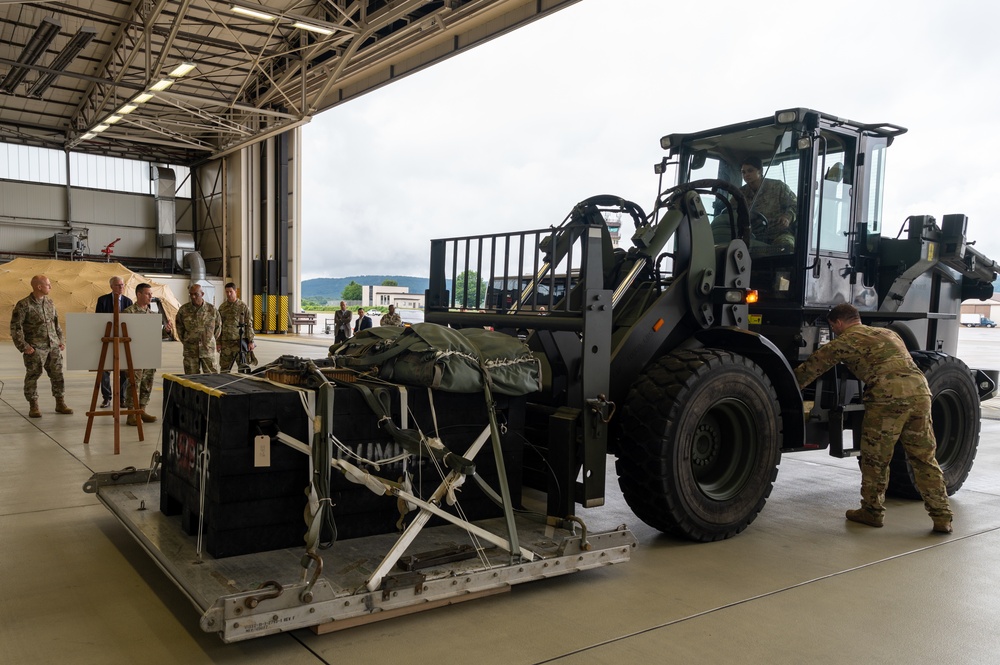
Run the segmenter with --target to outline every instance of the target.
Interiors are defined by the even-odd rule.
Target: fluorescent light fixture
[[[45,17],[39,24],[36,30],[25,45],[17,61],[19,65],[34,65],[46,51],[61,29],[61,25],[55,18]],[[0,85],[0,89],[8,93],[13,93],[16,88],[23,80],[29,71],[27,67],[14,65],[9,71]]]
[[[116,113],[117,115],[124,116],[134,111],[139,107],[135,104],[129,103],[122,106]]]
[[[65,70],[78,55],[96,36],[96,28],[85,26],[80,28],[66,44],[49,66],[49,68],[61,72]],[[55,73],[46,72],[41,74],[28,90],[28,96],[40,98],[44,91],[48,89],[59,75]]]
[[[277,16],[272,14],[237,5],[230,5],[230,11],[245,16],[266,21],[273,21],[277,19]]]
[[[318,33],[327,36],[333,34],[333,30],[323,27],[299,21],[295,21],[292,25],[297,28],[312,32]]]
[[[111,125],[115,124],[121,120],[123,116],[115,114],[110,116],[105,119],[103,124]]]
[[[174,83],[174,79],[166,78],[162,79],[152,86],[150,88],[151,90],[156,91],[161,91],[165,90],[170,87]]]
[[[153,93],[145,92],[138,95],[131,100],[131,104],[141,104],[146,102],[154,97]]]
[[[95,137],[97,135],[93,132],[88,132],[81,137],[81,140],[89,140]]]
[[[104,131],[110,128],[110,125],[106,124],[100,124],[92,128],[91,132],[95,133],[99,133]]]
[[[176,78],[182,77],[186,75],[196,68],[196,64],[192,62],[183,62],[168,74],[169,77]]]

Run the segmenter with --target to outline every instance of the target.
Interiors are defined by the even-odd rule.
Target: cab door
[[[856,135],[840,133],[824,128],[815,142],[812,179],[812,205],[809,238],[809,255],[807,262],[803,303],[805,307],[826,308],[847,301],[862,310],[871,310],[877,306],[877,295],[874,289],[867,285],[863,275],[856,270],[853,254],[857,219],[871,217],[866,207],[870,202],[858,200],[856,194],[868,191],[866,187],[857,187],[857,180],[863,171],[859,166],[865,159],[858,157],[858,143]]]

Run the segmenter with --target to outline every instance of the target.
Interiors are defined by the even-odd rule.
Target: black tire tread
[[[969,475],[978,449],[981,409],[974,380],[968,367],[962,360],[944,353],[929,351],[918,351],[911,354],[917,365],[928,379],[933,394],[937,375],[958,373],[969,378],[964,388],[967,393],[961,403],[969,408],[968,413],[954,415],[955,418],[971,419],[965,440],[959,443],[962,448],[955,463],[942,465],[948,494],[952,495],[960,489]],[[888,495],[900,498],[915,499],[921,498],[918,490],[913,482],[912,472],[901,445],[897,444],[890,462],[890,474],[887,490]]]
[[[704,525],[689,515],[669,485],[671,476],[671,463],[666,437],[685,408],[694,386],[707,375],[726,366],[738,367],[756,374],[769,391],[773,414],[781,414],[776,393],[761,368],[745,357],[725,351],[713,349],[679,350],[663,356],[647,367],[630,390],[623,416],[622,433],[616,465],[620,485],[627,503],[643,522],[663,532],[702,542],[721,540],[739,534],[756,518],[771,492],[780,460],[780,417],[777,421],[777,440],[773,447],[773,458],[767,466],[766,488],[749,513],[735,524],[719,527]]]

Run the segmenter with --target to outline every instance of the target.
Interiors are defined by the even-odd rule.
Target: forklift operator
[[[751,155],[742,161],[741,174],[746,183],[741,189],[750,208],[751,220],[757,239],[785,251],[792,251],[794,247],[794,234],[793,225],[795,221],[796,196],[786,184],[778,180],[764,178],[762,160]],[[766,227],[760,219],[761,215],[766,221]]]

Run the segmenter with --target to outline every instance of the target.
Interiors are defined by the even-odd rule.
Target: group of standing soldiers
[[[247,351],[255,349],[252,315],[246,304],[237,298],[236,287],[232,282],[225,285],[226,301],[217,309],[211,304],[205,302],[202,287],[194,284],[189,289],[190,303],[181,306],[176,318],[177,333],[183,345],[184,373],[214,372],[229,371],[241,351],[241,340],[247,340]],[[14,304],[10,326],[12,341],[22,355],[25,366],[24,396],[29,403],[29,417],[38,418],[42,416],[38,400],[37,382],[43,371],[48,375],[56,402],[56,414],[72,414],[73,410],[65,403],[65,384],[63,368],[64,335],[55,305],[50,297],[51,281],[44,275],[35,275],[31,281],[32,293]],[[123,295],[125,281],[116,275],[110,279],[111,292],[98,299],[97,312],[114,312],[116,301],[121,314],[159,314],[151,308],[152,286],[143,282],[135,288],[136,302]],[[155,369],[136,369],[140,416],[144,422],[156,422],[156,416],[144,412],[152,391]],[[102,408],[108,408],[111,400],[110,372],[105,372],[102,378]],[[120,383],[126,409],[133,409],[132,391],[126,389],[126,372],[121,372]],[[137,425],[137,415],[129,414],[126,425]],[[172,332],[172,325],[167,320],[166,330]],[[221,353],[221,363],[216,360],[216,353]]]
[[[178,335],[183,345],[183,365],[185,374],[229,372],[242,350],[241,341],[246,340],[248,353],[255,349],[252,313],[247,305],[238,298],[235,284],[230,282],[225,285],[225,302],[217,309],[210,303],[205,302],[202,287],[196,284],[189,288],[190,302],[180,307],[176,318]],[[220,358],[216,362],[217,352]]]

